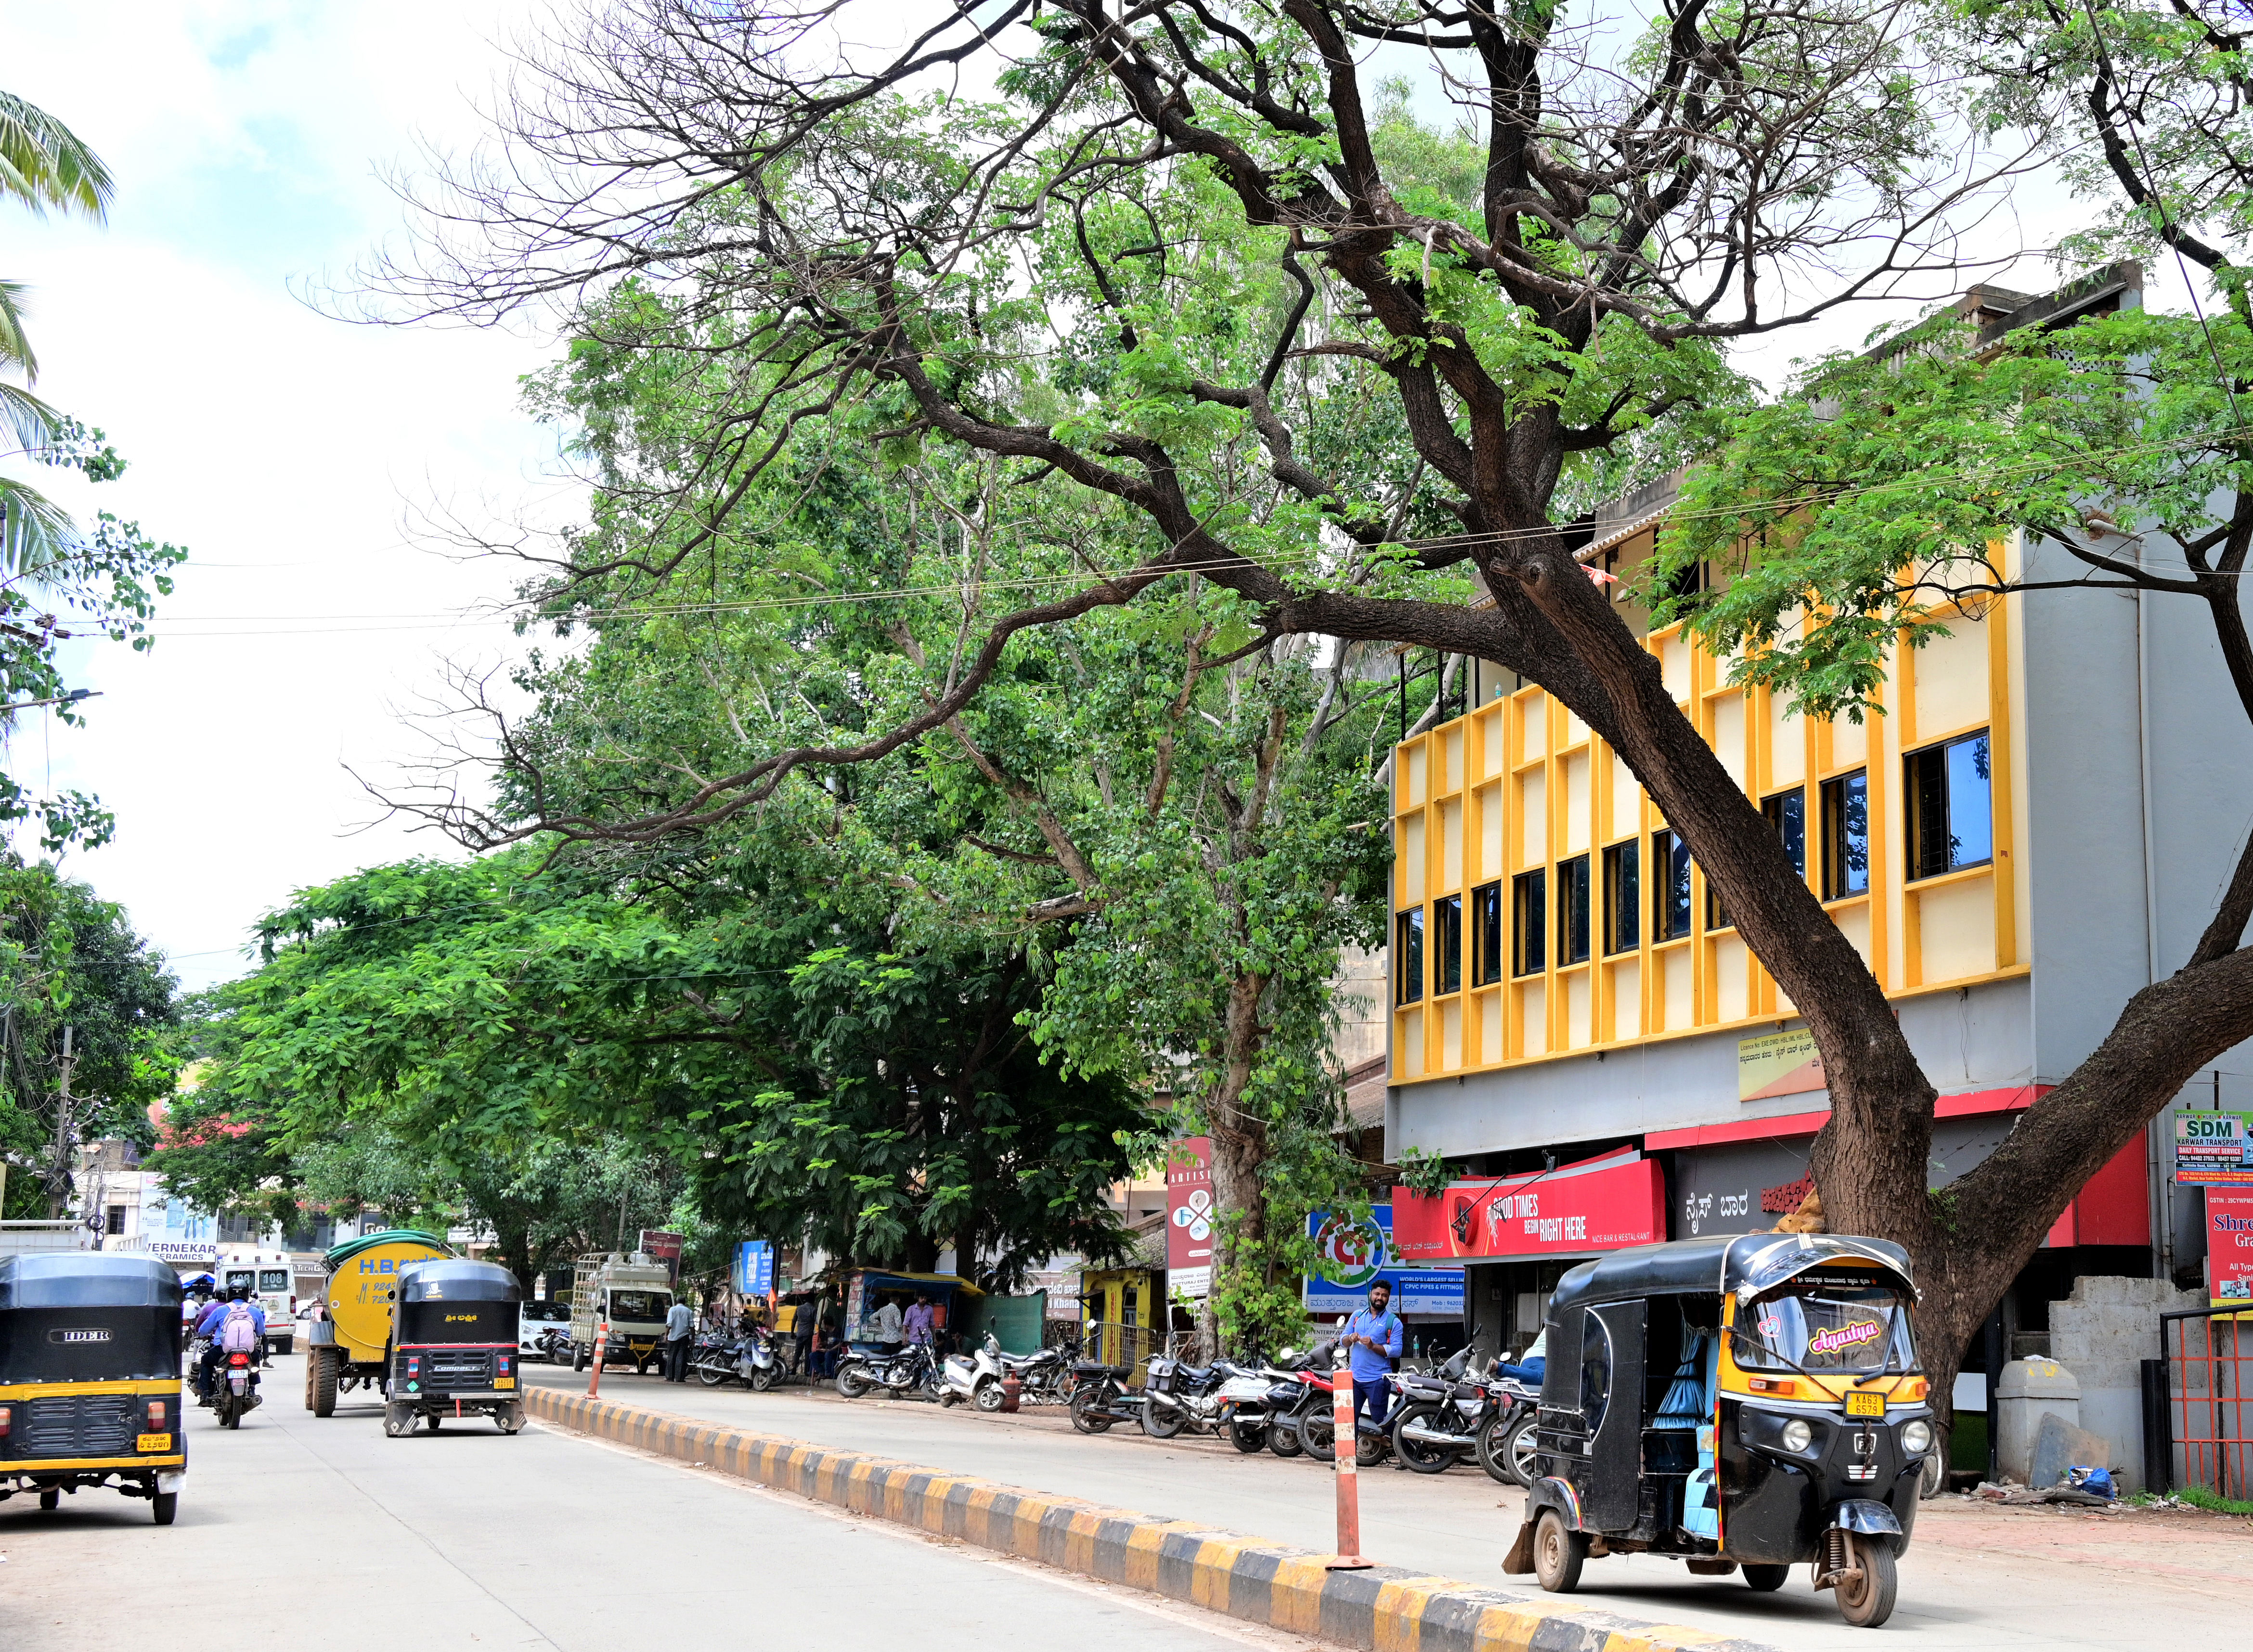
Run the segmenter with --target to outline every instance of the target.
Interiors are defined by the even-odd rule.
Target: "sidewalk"
[[[1884,1634],[1912,1634],[1927,1648],[1995,1649],[2164,1645],[2177,1652],[2243,1645],[2242,1578],[2253,1570],[2253,1523],[2215,1516],[2082,1513],[1974,1505],[1944,1498],[1926,1505],[1901,1570],[1901,1604]],[[1243,1455],[1211,1439],[1147,1439],[1129,1425],[1097,1438],[1078,1437],[1059,1411],[992,1417],[916,1402],[842,1401],[831,1391],[792,1386],[764,1395],[605,1373],[603,1398],[847,1450],[865,1451],[1054,1495],[1085,1499],[1320,1551],[1333,1546],[1333,1508],[1327,1474],[1309,1463]],[[1499,1558],[1517,1528],[1520,1495],[1461,1467],[1434,1478],[1381,1469],[1361,1475],[1364,1551],[1373,1558],[1490,1588],[1503,1585]],[[1735,1579],[1692,1579],[1670,1561],[1628,1556],[1589,1564],[1576,1599],[1593,1607],[1799,1649],[1868,1647],[1868,1635],[1845,1628],[1828,1600],[1810,1592],[1803,1569],[1775,1595],[1755,1595]],[[526,1366],[527,1384],[583,1394],[586,1378],[559,1369]]]

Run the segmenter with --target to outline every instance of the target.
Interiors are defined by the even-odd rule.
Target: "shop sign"
[[[215,1241],[186,1241],[150,1240],[143,1246],[148,1255],[174,1264],[216,1265],[218,1258],[218,1246]]]
[[[1800,1028],[1737,1041],[1738,1085],[1740,1102],[1794,1094],[1826,1091],[1827,1082],[1811,1029]]]
[[[2208,1230],[2208,1259],[2210,1305],[2216,1307],[2242,1307],[2249,1313],[2239,1317],[2253,1317],[2253,1193],[2210,1188],[2205,1195]]]
[[[764,1241],[744,1241],[736,1245],[731,1283],[737,1294],[745,1297],[764,1296],[774,1289],[775,1258],[771,1243]]]
[[[1320,1258],[1321,1274],[1305,1281],[1303,1301],[1309,1313],[1320,1314],[1350,1313],[1364,1307],[1368,1292],[1380,1282],[1392,1286],[1392,1308],[1404,1315],[1461,1315],[1464,1306],[1464,1274],[1461,1269],[1402,1268],[1391,1244],[1395,1214],[1390,1203],[1374,1206],[1368,1218],[1358,1220],[1317,1211],[1308,1216],[1308,1230]]]
[[[1210,1294],[1212,1268],[1213,1235],[1217,1223],[1211,1188],[1210,1137],[1175,1139],[1168,1144],[1166,1171],[1168,1209],[1167,1251],[1168,1297],[1202,1300]]]
[[[1540,1172],[1516,1177],[1457,1181],[1436,1197],[1395,1190],[1393,1246],[1402,1261],[1414,1263],[1458,1258],[1510,1258],[1592,1252],[1657,1243],[1666,1237],[1664,1184],[1657,1161],[1641,1159],[1570,1175]]]
[[[2175,1180],[2180,1186],[2253,1188],[2253,1115],[2239,1112],[2182,1111],[2174,1114]]]

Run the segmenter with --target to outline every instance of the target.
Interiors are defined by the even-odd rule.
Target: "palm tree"
[[[38,217],[52,208],[102,221],[115,191],[107,167],[86,143],[54,117],[13,94],[0,92],[0,197],[12,198]],[[21,384],[0,376],[0,428],[13,438],[17,452],[35,456],[52,450],[66,424],[62,415],[31,391],[38,368],[24,326],[23,283],[0,278],[0,374],[20,375]],[[67,552],[75,539],[75,527],[68,515],[39,491],[18,481],[0,476],[0,569],[18,579],[31,576]]]

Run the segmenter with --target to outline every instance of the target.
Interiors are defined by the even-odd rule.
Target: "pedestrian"
[[[1396,1367],[1404,1345],[1405,1328],[1401,1319],[1390,1309],[1391,1286],[1381,1279],[1369,1290],[1366,1308],[1352,1316],[1342,1340],[1350,1349],[1350,1370],[1354,1393],[1354,1410],[1357,1418],[1365,1406],[1374,1425],[1382,1429],[1390,1409],[1390,1390],[1385,1379]],[[1350,1449],[1350,1442],[1337,1441],[1338,1450]]]
[[[666,1321],[666,1342],[664,1350],[664,1380],[674,1383],[685,1383],[689,1352],[692,1345],[694,1315],[685,1300],[676,1296],[668,1310]]]
[[[903,1319],[897,1300],[888,1296],[867,1321],[868,1340],[875,1343],[882,1353],[888,1356],[899,1353],[903,1344]]]
[[[904,1317],[903,1327],[907,1342],[912,1344],[930,1345],[934,1338],[936,1311],[927,1293],[917,1293]]]

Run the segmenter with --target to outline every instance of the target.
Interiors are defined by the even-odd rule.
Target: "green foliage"
[[[1737,417],[1691,477],[1641,594],[1660,625],[1682,617],[1715,653],[1734,653],[1730,679],[1784,691],[1809,714],[1857,717],[1874,709],[1894,648],[1944,635],[1949,614],[2019,583],[2003,551],[2019,535],[2048,538],[2131,564],[2142,532],[2145,566],[2180,575],[2189,557],[2206,559],[2253,473],[2253,458],[2235,435],[2241,416],[2213,364],[2240,383],[2253,371],[2253,330],[2227,313],[2202,329],[2194,318],[2130,311],[2050,331],[2024,331],[1976,351],[1967,328],[1935,323],[1870,356],[1829,358],[1810,373],[1804,392]],[[1702,560],[1726,575],[1714,589],[1670,596],[1677,575]],[[2108,573],[2085,561],[2053,576],[2103,582]]]
[[[4,1216],[44,1217],[68,1183],[54,1167],[64,1028],[71,1028],[73,1065],[68,1134],[73,1144],[116,1135],[145,1147],[153,1138],[148,1107],[171,1092],[180,1060],[172,1047],[176,984],[117,906],[100,900],[87,885],[63,878],[49,865],[26,866],[10,857],[0,862],[0,1157],[9,1161]]]

